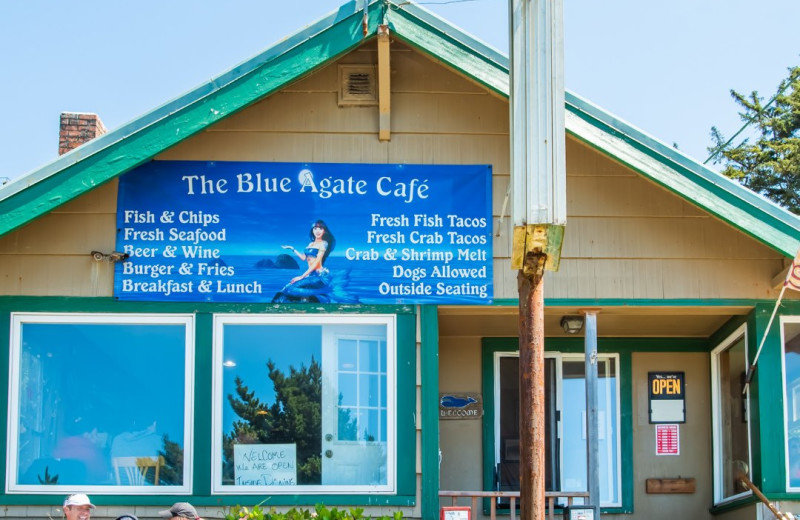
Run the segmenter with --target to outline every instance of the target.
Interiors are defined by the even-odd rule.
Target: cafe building
[[[519,323],[517,271],[512,268],[508,58],[411,2],[350,3],[220,76],[108,133],[93,114],[65,114],[62,119],[63,156],[0,189],[0,367],[0,382],[8,391],[0,437],[5,444],[0,499],[7,518],[55,516],[66,493],[89,493],[101,519],[131,512],[148,519],[175,501],[190,501],[204,517],[219,518],[232,505],[363,507],[371,517],[401,511],[405,517],[434,520],[453,492],[468,494],[519,490]],[[544,275],[546,486],[549,493],[574,494],[577,506],[588,487],[585,340],[596,339],[598,452],[602,517],[637,520],[664,516],[723,520],[769,518],[770,513],[745,482],[751,482],[782,510],[800,512],[800,293],[792,284],[792,261],[800,246],[800,219],[569,91],[565,102],[567,218],[558,268]],[[511,515],[509,498],[480,498],[471,516]],[[587,311],[596,315],[596,331],[583,326]],[[70,140],[97,136],[72,150]],[[757,368],[748,382],[746,372],[758,355]]]

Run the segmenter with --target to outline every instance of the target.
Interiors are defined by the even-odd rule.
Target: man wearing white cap
[[[169,509],[158,512],[161,518],[167,520],[201,520],[195,508],[187,502],[177,502]]]
[[[79,493],[67,496],[63,504],[63,510],[66,520],[89,520],[92,511],[95,507],[91,502],[89,498],[86,494]]]

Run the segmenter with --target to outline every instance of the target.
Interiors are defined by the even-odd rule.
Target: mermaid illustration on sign
[[[272,303],[312,302],[327,303],[357,303],[357,298],[348,295],[344,289],[349,279],[349,270],[333,272],[323,265],[335,247],[336,241],[334,236],[324,221],[318,220],[313,224],[309,233],[310,242],[302,252],[289,245],[280,246],[291,251],[301,260],[307,263],[307,269],[301,274],[292,278],[273,298]]]

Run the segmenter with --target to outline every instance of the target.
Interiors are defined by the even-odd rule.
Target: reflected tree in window
[[[268,376],[273,385],[275,397],[274,403],[262,402],[240,377],[235,378],[236,392],[227,396],[232,409],[240,419],[234,422],[232,433],[223,435],[224,464],[223,469],[223,482],[231,485],[234,481],[233,444],[268,444],[295,443],[297,451],[297,472],[298,484],[321,484],[321,420],[322,374],[320,365],[312,355],[309,367],[301,364],[299,370],[290,365],[288,375],[276,368],[276,364],[271,359],[267,362]]]
[[[163,440],[163,449],[159,451],[159,455],[164,458],[164,465],[160,470],[160,478],[159,476],[160,485],[176,485],[182,483],[183,467],[183,450],[179,443],[171,441],[168,435],[164,435]]]

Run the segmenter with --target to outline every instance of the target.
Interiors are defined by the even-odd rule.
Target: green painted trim
[[[754,313],[752,312],[744,316],[735,316],[729,320],[713,334],[708,338],[709,356],[711,358],[710,352],[716,348],[740,327],[746,323],[748,341],[747,348],[750,361],[754,356],[756,347],[753,343]],[[751,439],[752,459],[753,467],[751,468],[753,481],[757,483],[760,470],[756,461],[758,444],[755,439],[758,431],[757,422],[755,418],[759,417],[757,399],[755,395],[756,380],[750,387]],[[717,440],[713,433],[713,383],[711,371],[709,368],[709,388],[712,393],[707,405],[707,413],[712,422],[712,432],[711,441],[712,445],[711,462],[711,488],[713,501],[714,486],[718,476],[715,471],[713,460],[714,454],[717,448],[716,444]]]
[[[616,307],[717,307],[721,306],[740,307],[753,307],[758,303],[767,303],[771,301],[774,305],[774,300],[766,299],[753,299],[749,298],[729,299],[637,299],[611,298],[596,298],[592,299],[586,298],[579,299],[545,298],[545,307],[572,307],[593,306]],[[493,300],[493,306],[518,306],[518,299],[511,298]]]
[[[403,0],[388,0],[390,7],[386,17],[390,21],[395,14],[402,15],[415,20],[417,25],[425,27],[430,27],[431,31],[454,42],[458,42],[459,46],[470,50],[472,54],[479,56],[481,60],[487,64],[502,70],[507,74],[509,70],[509,58],[500,51],[488,45],[445,20],[434,13],[417,4]],[[503,92],[507,95],[507,90]]]
[[[487,338],[482,338],[481,343],[481,396],[483,400],[483,443],[481,447],[483,464],[483,490],[494,490],[494,448],[496,441],[494,434],[494,418],[497,413],[494,400],[494,352],[515,351],[519,350],[519,338],[503,338],[505,342],[487,342]],[[488,515],[490,511],[489,499],[485,498],[481,501],[484,515]],[[514,341],[514,345],[509,348],[509,342]]]
[[[134,312],[232,312],[255,313],[290,312],[305,313],[330,312],[393,313],[412,314],[416,312],[413,305],[292,304],[246,303],[213,303],[201,302],[187,303],[119,301],[111,297],[5,296],[0,294],[0,307],[12,304],[16,307],[34,307],[45,302],[47,306],[63,302],[65,306],[79,304],[94,308],[111,304],[121,309],[135,308]],[[551,299],[545,299],[545,307],[598,307],[717,307],[722,306],[755,308],[757,304],[775,305],[774,299],[638,299],[601,298],[593,299]],[[518,299],[507,298],[496,300],[490,305],[481,307],[499,307],[518,306]],[[783,300],[781,307],[790,310],[793,300]]]
[[[494,465],[495,457],[494,448],[496,443],[494,425],[494,418],[497,412],[495,408],[493,359],[496,352],[503,351],[518,351],[518,338],[504,338],[505,348],[502,344],[489,342],[484,337],[482,341],[481,356],[481,366],[482,396],[484,411],[482,422],[483,441],[482,448],[482,476],[483,490],[494,490]],[[483,502],[484,515],[489,507],[487,498]],[[516,342],[512,346],[508,343],[512,341]]]
[[[721,514],[740,509],[761,502],[757,498],[751,495],[737,500],[709,508],[709,512],[713,515]],[[774,499],[777,498],[770,494],[770,498]]]
[[[354,1],[350,1],[331,13],[312,23],[251,58],[235,66],[231,69],[168,102],[117,128],[86,143],[78,148],[63,155],[46,165],[24,176],[24,180],[17,179],[4,186],[0,193],[0,201],[23,190],[28,186],[36,183],[81,160],[136,133],[143,128],[171,115],[184,107],[201,99],[208,94],[252,72],[271,60],[321,33],[332,25],[354,13],[362,13],[362,4]],[[380,0],[371,0],[372,4]]]
[[[148,160],[168,148],[281,88],[363,43],[367,37],[373,37],[378,23],[388,23],[395,36],[505,98],[509,95],[508,58],[422,8],[408,2],[372,0],[368,8],[368,35],[362,35],[362,12],[355,1],[348,2],[336,12],[300,31],[262,53],[176,99],[20,178],[0,190],[0,236],[13,230]],[[567,130],[578,138],[788,257],[793,257],[800,244],[800,218],[760,197],[575,95],[566,92],[566,109],[579,123],[568,117]],[[630,162],[631,150],[639,155],[637,165]],[[582,122],[589,126],[585,129],[577,128]]]
[[[622,507],[603,509],[607,513],[634,513],[634,497],[633,452],[633,432],[634,416],[632,406],[633,383],[632,368],[632,352],[619,351],[620,402],[620,412],[621,486]]]
[[[602,133],[601,139],[567,122],[567,130],[580,139],[712,214],[731,224],[741,231],[792,258],[800,245],[800,218],[733,181],[704,166],[576,95],[566,92],[565,96],[566,110]],[[508,59],[490,52],[475,39],[413,5],[403,9],[393,7],[386,15],[400,39],[425,52],[494,92],[509,97]],[[635,164],[630,160],[629,151],[623,151],[619,145],[624,144],[643,155],[643,164]]]
[[[159,119],[164,107],[137,119],[136,123],[112,132],[99,144],[105,146],[84,157],[71,156],[54,162],[53,171],[46,177],[31,185],[29,177],[24,177],[9,190],[0,190],[0,236],[150,159],[157,154],[272,93],[361,44],[365,39],[362,30],[363,14],[355,10],[355,2],[350,2],[351,12],[330,22],[329,18],[317,23],[313,35],[277,54],[269,50],[247,63],[251,66],[243,73],[236,68],[220,77],[229,82],[221,86],[212,81],[173,102],[167,104],[173,111]],[[373,33],[383,12],[382,4],[374,1],[369,10],[371,29]],[[76,154],[87,153],[82,148],[76,149]]]
[[[620,120],[573,95],[567,105],[567,128],[570,133],[593,148],[623,164],[663,187],[733,226],[742,232],[793,259],[800,245],[800,217],[745,188],[738,183],[697,163]]]
[[[413,315],[415,311],[414,305],[347,305],[325,304],[267,304],[263,303],[243,304],[238,303],[174,302],[153,302],[119,301],[111,297],[60,297],[0,296],[0,311],[15,312],[67,312],[158,313],[223,313],[268,314],[294,313],[299,314],[335,313],[378,314],[402,314]]]
[[[598,351],[602,353],[664,352],[709,352],[709,343],[705,338],[614,338],[598,337]],[[582,353],[585,349],[583,337],[567,338],[561,336],[556,338],[546,338],[545,351],[556,351],[566,353]],[[518,338],[500,337],[486,337],[481,339],[485,347],[495,348],[499,351],[509,350],[509,342],[513,342],[514,350],[518,350]]]
[[[752,479],[771,499],[799,500],[800,493],[786,493],[786,486],[784,412],[784,399],[781,338],[779,320],[781,315],[800,315],[800,300],[782,301],[780,310],[768,333],[766,328],[775,304],[775,300],[768,302],[759,302],[751,313],[745,316],[734,316],[708,339],[709,351],[715,348],[744,323],[747,328],[747,344],[749,361],[753,361],[759,344],[766,333],[767,337],[758,362],[758,367],[750,387],[750,396]],[[749,499],[744,499],[712,508],[712,513],[723,512],[746,505]],[[716,479],[718,475],[712,474],[712,478]],[[711,416],[710,402],[708,415]]]
[[[608,514],[633,513],[633,421],[632,398],[633,387],[632,378],[632,352],[626,349],[608,351],[619,355],[620,401],[620,435],[621,507],[602,508],[602,513]],[[494,355],[498,352],[515,352],[519,350],[518,338],[501,337],[503,338],[483,338],[481,354],[482,395],[484,405],[483,430],[483,484],[485,491],[493,488],[494,448],[495,444],[494,425],[495,410],[494,399],[494,386],[495,380],[493,368]],[[584,351],[583,338],[556,340],[558,339],[546,339],[545,350],[569,353]],[[607,338],[605,343],[613,345],[624,345],[630,338]],[[600,343],[605,338],[598,338],[598,348]],[[488,512],[488,505],[484,503],[484,509]],[[576,343],[580,343],[580,349],[576,349]]]
[[[437,520],[439,516],[439,498],[438,493],[440,485],[439,470],[439,451],[440,441],[438,408],[439,394],[439,347],[438,318],[437,307],[432,305],[422,305],[420,309],[420,318],[421,340],[420,350],[422,387],[421,392],[421,422],[422,426],[421,437],[421,520]]]
[[[767,494],[782,492],[786,490],[785,450],[786,440],[784,432],[784,398],[782,364],[782,349],[778,315],[768,332],[766,327],[774,307],[773,303],[757,305],[753,316],[748,322],[748,352],[752,359],[765,333],[766,339],[757,364],[751,396],[751,417],[755,417],[754,425],[757,430],[758,443],[752,440],[753,464],[753,481]],[[771,456],[760,457],[756,463],[756,452],[767,453]]]
[[[565,225],[547,225],[547,242],[544,249],[547,258],[546,263],[546,268],[553,271],[558,271],[560,264],[561,254],[565,230]]]
[[[751,307],[760,302],[770,302],[775,300],[761,299],[663,299],[635,299],[613,298],[579,299],[561,299],[547,298],[545,301],[545,307],[568,307],[590,305],[624,307],[709,307],[728,306]]]
[[[387,15],[391,31],[395,37],[442,62],[492,91],[504,97],[508,97],[508,69],[500,64],[496,55],[483,54],[475,51],[476,40],[443,21],[434,25],[428,24],[435,19],[430,16],[421,18],[422,10],[412,4],[408,4],[402,8],[390,8]]]
[[[270,495],[267,505],[290,505],[310,507],[317,503],[338,506],[350,505],[412,507],[417,504],[416,458],[400,456],[401,453],[416,453],[416,376],[417,372],[416,337],[416,308],[408,305],[347,306],[329,305],[264,305],[122,302],[107,298],[35,297],[0,297],[0,333],[7,339],[0,347],[0,384],[8,388],[9,363],[10,314],[14,312],[129,313],[170,313],[193,314],[195,318],[195,379],[193,416],[194,428],[192,491],[191,495],[97,495],[94,499],[98,505],[168,505],[188,498],[194,505],[223,507],[239,504],[255,504],[264,498],[257,495],[211,495],[212,418],[210,412],[213,398],[211,385],[213,370],[212,350],[213,332],[213,314],[232,313],[310,313],[395,314],[397,327],[397,489],[394,495],[368,494]],[[59,505],[63,499],[63,492],[56,495],[20,494],[0,494],[0,504]],[[0,407],[4,427],[0,428],[0,441],[7,442],[7,400],[1,400]],[[426,310],[427,320],[433,319],[433,330],[428,323],[428,336],[437,339],[435,306]],[[435,341],[430,353],[438,367],[438,353]],[[438,368],[434,373],[434,391],[438,394]],[[5,480],[5,459],[0,465],[0,479]],[[434,465],[434,473],[438,483],[438,466]],[[435,448],[438,454],[438,422]]]
[[[414,507],[417,499],[413,496],[365,494],[355,495],[270,495],[266,497],[258,495],[221,495],[207,496],[165,495],[109,495],[91,494],[92,502],[100,506],[168,506],[177,501],[189,501],[196,506],[209,507],[218,506],[223,509],[235,505],[255,505],[265,499],[264,506],[296,506],[313,509],[314,504],[323,504],[327,506],[351,506],[355,504],[361,507],[371,506]],[[64,499],[64,492],[57,495],[22,494],[8,495],[0,495],[0,505],[44,505],[61,506]]]
[[[221,457],[221,454],[212,452],[212,436],[213,428],[212,423],[213,397],[212,386],[214,372],[213,361],[213,314],[204,312],[195,314],[194,387],[194,400],[193,417],[194,421],[193,442],[193,477],[192,495],[211,495],[212,475],[211,469],[212,457]],[[206,409],[209,413],[199,413]]]
[[[10,372],[10,352],[11,330],[11,321],[9,313],[0,313],[0,337],[6,339],[0,347],[0,388],[4,389],[6,397],[0,400],[0,439],[0,445],[7,449],[8,443],[8,432],[9,402],[8,395]],[[3,456],[0,465],[0,498],[2,498],[2,494],[6,487],[7,481],[6,477],[7,469],[7,456]]]
[[[753,311],[752,311],[746,315],[735,316],[730,319],[709,337],[708,341],[710,349],[713,350],[729,336],[735,332],[741,325],[746,324],[748,325],[748,333],[752,327]],[[756,346],[748,344],[748,354],[751,361],[754,356]],[[752,332],[747,335],[752,336]]]
[[[567,108],[571,112],[596,122],[598,127],[608,129],[610,134],[614,136],[625,136],[627,142],[637,144],[640,149],[648,150],[651,156],[665,163],[671,163],[692,177],[730,192],[733,197],[740,198],[748,205],[752,205],[773,217],[779,222],[788,217],[796,224],[787,226],[787,229],[795,227],[800,217],[760,196],[689,157],[673,147],[667,145],[623,120],[600,108],[583,98],[573,93],[567,93],[566,98]]]
[[[414,456],[402,456],[408,453],[417,453],[416,416],[416,403],[417,397],[416,384],[417,370],[416,335],[417,319],[416,314],[397,315],[397,373],[396,377],[397,405],[396,425],[397,431],[396,454],[397,496],[414,497],[411,502],[416,504],[416,461]]]
[[[593,306],[616,307],[715,307],[722,306],[745,307],[753,307],[758,303],[774,302],[774,300],[764,299],[660,299],[632,299],[610,298],[580,299],[545,298],[545,307],[578,307]],[[500,298],[493,301],[491,306],[499,307],[518,306],[518,298]]]
[[[498,298],[493,300],[492,304],[499,307],[512,306],[518,306],[519,302],[518,298]]]

